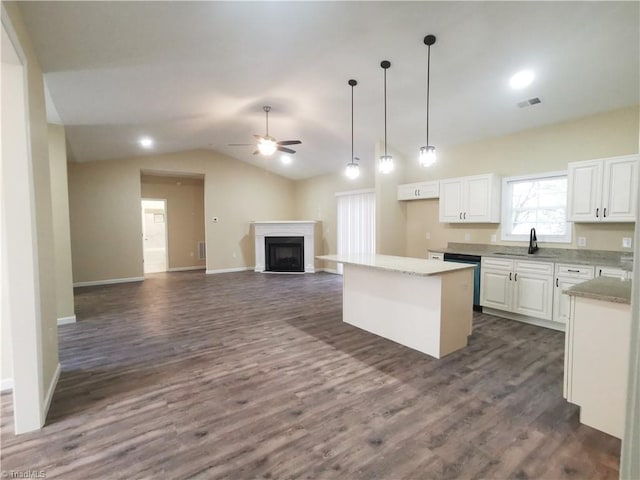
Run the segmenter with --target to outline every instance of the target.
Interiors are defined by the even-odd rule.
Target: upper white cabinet
[[[568,163],[568,216],[570,221],[579,222],[636,222],[636,202],[638,191],[638,178],[639,158],[638,154],[604,159]]]
[[[501,185],[500,176],[493,174],[471,176],[441,180],[440,187],[439,221],[449,223],[500,223],[500,201]]]
[[[432,181],[430,182],[423,182],[399,185],[398,187],[397,200],[407,200],[430,199],[439,197],[439,181]]]

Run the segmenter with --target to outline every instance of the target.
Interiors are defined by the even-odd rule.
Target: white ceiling
[[[259,2],[21,2],[21,8],[42,67],[53,104],[67,132],[69,149],[74,161],[92,161],[146,154],[135,142],[143,134],[156,138],[155,153],[208,147],[295,179],[341,170],[350,160],[350,77],[360,82],[355,88],[355,152],[366,169],[374,167],[374,142],[383,138],[383,73],[379,61],[387,59],[392,65],[388,72],[388,145],[412,159],[425,142],[425,110],[426,33],[438,36],[431,50],[431,98],[430,143],[442,147],[526,129],[639,103],[639,2]],[[228,147],[228,143],[252,142],[252,134],[265,134],[263,105],[271,105],[270,133],[279,140],[302,139],[291,166],[254,156],[252,147]],[[515,92],[508,87],[508,76],[525,67],[535,70],[537,80],[527,89]],[[515,103],[536,96],[543,100],[540,105],[519,109]]]

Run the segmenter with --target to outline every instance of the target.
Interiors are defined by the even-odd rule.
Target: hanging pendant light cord
[[[426,146],[429,147],[429,101],[430,79],[430,49],[431,45],[428,45],[427,73],[427,78],[426,101]]]
[[[354,163],[354,86],[350,81],[351,87],[351,163]]]
[[[384,135],[385,141],[384,139],[385,147],[385,157],[387,157],[387,80],[386,82],[387,76],[387,68],[383,67],[384,71]]]

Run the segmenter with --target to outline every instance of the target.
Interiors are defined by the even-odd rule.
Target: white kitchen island
[[[343,291],[343,321],[434,357],[439,358],[467,346],[467,339],[472,331],[473,301],[473,265],[404,257],[371,254],[373,255],[324,255],[316,258],[330,262],[342,263],[344,268]]]

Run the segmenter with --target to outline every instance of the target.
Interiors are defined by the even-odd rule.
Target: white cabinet
[[[638,154],[625,156],[579,162],[572,162],[568,164],[568,217],[570,221],[579,222],[635,222],[636,216],[636,202],[638,191],[638,178],[639,158]]]
[[[428,259],[431,260],[435,260],[442,261],[444,260],[443,256],[445,255],[441,252],[435,252],[429,251],[428,254]]]
[[[501,188],[500,177],[494,174],[471,176],[440,180],[439,221],[449,223],[500,223],[500,198]]]
[[[545,262],[537,262],[483,257],[481,269],[481,306],[487,307],[546,320],[552,320],[553,294],[553,263]]]
[[[553,321],[561,323],[566,325],[569,317],[570,303],[570,296],[563,292],[572,286],[594,278],[594,266],[562,264],[555,264],[555,275],[553,309]]]
[[[430,199],[439,197],[439,181],[432,181],[430,182],[424,182],[398,185],[397,200],[407,200]]]
[[[595,275],[599,277],[609,277],[622,279],[626,279],[631,278],[630,273],[622,269],[611,267],[596,266],[596,271]]]

